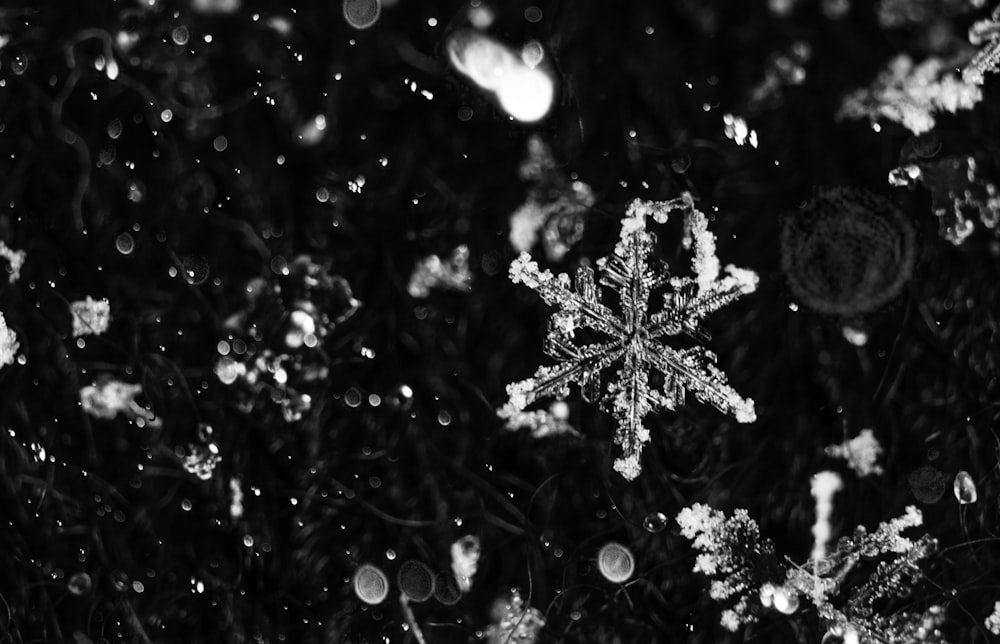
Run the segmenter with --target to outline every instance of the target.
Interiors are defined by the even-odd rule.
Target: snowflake
[[[510,279],[536,290],[545,302],[560,309],[550,320],[545,350],[559,364],[540,367],[531,378],[507,385],[508,401],[498,414],[507,418],[539,399],[552,396],[561,399],[568,395],[571,382],[581,387],[585,401],[600,401],[609,407],[618,424],[615,440],[623,449],[623,456],[614,463],[615,470],[631,481],[639,475],[641,447],[649,440],[649,430],[642,424],[646,415],[659,409],[676,410],[684,401],[686,390],[744,423],[755,421],[754,401],[742,397],[728,385],[725,374],[716,367],[716,356],[701,345],[679,350],[662,344],[664,337],[684,334],[700,342],[709,338],[699,323],[710,313],[755,290],[758,276],[750,270],[727,266],[723,278],[715,254],[715,238],[707,227],[707,217],[695,207],[687,192],[682,197],[666,202],[633,201],[622,223],[621,237],[612,255],[599,261],[600,285],[618,294],[622,310],[620,315],[603,303],[594,270],[585,265],[578,268],[574,292],[568,275],[543,270],[524,252],[510,266]],[[675,209],[686,213],[687,247],[693,246],[693,277],[671,277],[657,271],[650,260],[656,237],[645,229],[647,216],[662,224]],[[664,294],[662,311],[650,314],[648,303],[653,290],[668,284],[671,292]],[[616,363],[621,365],[605,394],[601,394],[600,372]],[[606,337],[589,344],[574,343],[577,329]],[[660,373],[664,379],[662,391],[653,388],[648,378],[651,371]]]

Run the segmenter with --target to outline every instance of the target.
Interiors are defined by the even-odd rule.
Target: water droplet
[[[130,255],[133,251],[135,247],[134,239],[131,234],[127,232],[122,232],[116,239],[115,244],[117,251],[123,255]]]
[[[74,595],[81,596],[90,592],[92,588],[92,581],[90,575],[84,572],[79,572],[72,575],[67,582],[67,590]]]
[[[634,556],[628,548],[614,541],[603,546],[599,551],[597,564],[600,572],[607,580],[616,583],[622,583],[628,580],[634,572],[635,568]]]
[[[955,478],[953,487],[955,496],[961,505],[975,503],[978,498],[977,490],[974,482],[970,474],[964,470],[958,472]]]
[[[646,531],[652,533],[659,533],[666,527],[668,520],[665,514],[658,512],[651,512],[643,519],[643,526]]]

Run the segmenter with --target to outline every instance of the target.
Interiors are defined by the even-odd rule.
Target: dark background
[[[835,536],[897,516],[915,501],[906,477],[929,462],[948,474],[968,470],[979,487],[979,503],[960,507],[951,494],[923,506],[925,529],[942,542],[911,602],[946,605],[949,641],[985,641],[981,623],[998,597],[997,350],[1000,247],[982,226],[959,248],[940,238],[927,191],[892,189],[885,180],[913,139],[903,127],[834,120],[842,95],[867,84],[895,53],[928,56],[927,31],[936,18],[959,45],[978,11],[955,2],[925,2],[927,21],[884,29],[866,2],[831,20],[815,0],[801,0],[790,16],[775,16],[763,1],[539,2],[541,21],[525,20],[526,2],[498,2],[490,35],[513,45],[539,39],[558,80],[557,104],[539,124],[515,123],[447,64],[446,36],[465,25],[468,4],[398,0],[365,32],[349,27],[338,2],[244,3],[235,13],[201,14],[183,2],[6,2],[0,9],[0,131],[0,239],[29,254],[19,282],[0,281],[0,306],[27,360],[0,372],[0,642],[118,641],[233,642],[407,641],[397,601],[369,608],[356,599],[348,581],[359,563],[374,562],[391,576],[406,558],[447,570],[450,544],[467,533],[480,537],[484,553],[472,590],[454,607],[431,602],[413,607],[428,642],[469,641],[488,624],[492,600],[515,585],[548,620],[540,641],[820,641],[825,630],[807,605],[792,617],[766,612],[758,625],[728,635],[675,522],[657,534],[642,529],[644,516],[702,502],[727,511],[743,506],[787,557],[805,562],[812,544],[810,477],[824,468],[840,471],[847,487],[835,499]],[[549,143],[562,173],[589,183],[597,197],[583,239],[555,270],[609,254],[630,199],[669,199],[688,189],[712,218],[721,260],[759,272],[759,290],[710,317],[711,345],[735,390],[756,400],[759,420],[745,427],[693,400],[678,413],[653,416],[642,476],[630,484],[611,470],[613,419],[573,394],[568,400],[578,436],[544,439],[504,431],[494,412],[507,399],[503,388],[546,362],[541,343],[549,310],[532,291],[507,280],[509,218],[528,192],[517,170],[533,133]],[[916,229],[921,249],[911,279],[889,305],[847,321],[797,306],[780,268],[779,223],[822,187],[863,187],[896,203]],[[362,307],[296,363],[304,371],[327,368],[323,379],[297,384],[314,402],[301,421],[286,423],[276,405],[218,381],[216,342],[239,335],[256,351],[282,350],[281,321],[297,285],[279,266],[305,254],[347,280]],[[997,176],[997,82],[990,77],[975,111],[940,116],[931,137],[944,155],[975,154],[984,178]],[[164,419],[159,429],[85,416],[78,391],[103,373],[145,386],[141,401]],[[475,281],[470,293],[435,291],[423,301],[406,294],[410,272],[422,256],[447,253],[467,243]],[[822,449],[871,426],[886,449],[881,476],[861,480]],[[108,333],[76,347],[66,302],[108,297],[114,319]],[[184,472],[176,451],[197,440],[198,423],[210,423],[223,460],[207,482]],[[623,588],[603,580],[593,566],[597,549],[611,539],[627,545],[637,557],[636,579]],[[235,333],[224,322],[248,307],[244,285],[255,276],[283,292],[264,304],[259,337]],[[754,100],[754,91],[796,42],[808,46],[805,80]],[[743,115],[760,136],[760,148],[738,147],[722,135],[725,113]],[[115,81],[93,64],[122,29],[139,35],[127,52],[111,44],[121,71]],[[297,130],[319,112],[327,116],[325,136],[312,147],[296,142]],[[201,285],[170,275],[189,258],[204,258],[211,273]],[[245,514],[236,521],[229,516],[229,478],[243,481]],[[93,588],[82,596],[67,592],[67,579],[77,571],[91,575]],[[855,348],[841,334],[845,323],[867,330],[869,343]],[[116,251],[115,239],[128,230],[136,242],[129,256]],[[677,239],[664,233],[659,252],[675,258]],[[184,47],[171,38],[180,25],[190,32]],[[31,443],[55,458],[39,463]],[[121,122],[120,138],[107,135],[114,118]],[[360,195],[347,186],[363,174]]]

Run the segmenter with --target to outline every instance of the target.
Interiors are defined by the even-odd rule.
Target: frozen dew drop
[[[89,593],[92,588],[92,581],[90,575],[84,572],[79,572],[72,575],[67,582],[67,590],[74,595],[81,596]]]
[[[348,24],[354,28],[360,30],[371,28],[378,20],[381,12],[381,0],[343,0],[343,15]]]
[[[632,553],[627,547],[614,542],[603,545],[598,554],[598,568],[601,574],[609,581],[616,583],[623,583],[631,577],[635,569],[635,561]]]
[[[389,587],[388,578],[380,569],[370,564],[362,564],[355,573],[353,579],[353,590],[360,600],[370,605],[376,605],[384,601],[388,595]]]
[[[433,573],[427,565],[421,562],[413,560],[408,560],[402,564],[397,575],[397,581],[402,592],[410,600],[416,602],[423,602],[430,598],[434,591],[435,582]]]
[[[955,478],[953,488],[956,499],[963,505],[974,503],[978,500],[978,493],[974,482],[971,476],[968,472],[963,470],[958,472]]]
[[[134,251],[135,245],[133,236],[127,232],[122,232],[116,239],[115,243],[117,251],[123,255],[129,255]]]
[[[643,519],[643,526],[646,531],[650,533],[659,533],[666,527],[668,520],[665,514],[658,512],[651,512]]]
[[[169,109],[163,109],[160,115],[161,120],[165,123],[169,123],[173,118],[173,111]]]

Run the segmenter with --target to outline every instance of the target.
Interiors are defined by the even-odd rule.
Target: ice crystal
[[[863,429],[855,438],[846,440],[842,443],[827,447],[825,451],[828,456],[845,459],[849,467],[856,472],[858,476],[863,477],[873,474],[881,474],[884,469],[876,462],[884,450],[871,429]]]
[[[19,346],[16,336],[13,330],[8,328],[5,317],[0,312],[0,368],[14,363]]]
[[[873,124],[881,117],[896,122],[918,135],[932,129],[935,124],[934,114],[942,111],[952,113],[973,108],[982,98],[982,92],[979,87],[958,77],[944,60],[932,57],[918,64],[904,53],[891,60],[870,87],[860,89],[846,96],[837,115],[837,119],[854,119],[869,118]]]
[[[8,271],[9,273],[9,283],[14,284],[20,277],[20,271],[26,259],[26,251],[16,251],[7,246],[3,241],[0,241],[0,257],[6,259],[9,265]]]
[[[81,388],[80,393],[81,404],[84,412],[96,418],[103,419],[112,419],[121,414],[150,427],[157,427],[163,422],[150,411],[135,401],[135,396],[142,394],[142,386],[138,384],[130,384],[107,377],[101,377],[95,383]]]
[[[539,367],[531,378],[507,385],[508,401],[498,413],[506,418],[545,397],[565,398],[572,382],[581,387],[585,401],[605,403],[618,423],[615,439],[624,452],[613,468],[630,481],[640,475],[640,453],[650,434],[642,421],[652,411],[677,409],[684,401],[686,390],[745,424],[756,419],[752,400],[741,396],[728,385],[725,374],[716,367],[716,356],[702,346],[678,350],[662,343],[662,338],[684,334],[702,342],[709,336],[701,327],[702,318],[757,288],[756,273],[729,265],[721,278],[714,237],[707,227],[707,218],[694,205],[688,193],[668,202],[633,201],[622,223],[621,236],[612,255],[599,261],[600,285],[618,294],[622,313],[618,314],[603,302],[593,268],[585,265],[578,268],[574,292],[569,276],[542,269],[524,252],[511,265],[510,278],[535,290],[547,304],[560,308],[550,319],[545,350],[559,364]],[[693,277],[668,277],[650,263],[656,237],[646,229],[647,216],[663,224],[675,209],[684,212],[693,248]],[[650,314],[649,300],[655,288],[670,285],[659,312]],[[606,337],[586,345],[574,342],[577,329]],[[600,373],[617,362],[621,365],[603,393]],[[662,391],[655,389],[649,382],[650,371],[663,375]]]
[[[485,638],[488,644],[535,644],[540,631],[545,625],[545,620],[541,612],[537,609],[526,605],[518,589],[512,588],[508,597],[500,598],[495,601],[491,611],[493,622],[485,631]]]
[[[930,191],[932,212],[939,218],[939,234],[954,245],[961,245],[975,230],[975,222],[966,216],[972,213],[977,214],[981,223],[988,229],[997,230],[997,225],[1000,220],[1000,189],[994,184],[979,177],[975,159],[970,156],[953,156],[934,161],[907,164],[894,169],[889,173],[889,182],[892,186],[913,188],[919,183]]]
[[[447,260],[435,255],[431,255],[418,262],[413,271],[407,289],[409,294],[415,298],[427,298],[433,289],[443,289],[467,292],[471,289],[472,276],[469,265],[469,250],[467,246],[459,245]]]
[[[985,81],[985,74],[996,72],[1000,62],[1000,4],[994,10],[990,18],[977,21],[969,29],[969,40],[972,45],[981,47],[974,57],[962,70],[962,77],[965,82],[981,86]]]
[[[510,232],[509,239],[512,246],[517,252],[528,252],[541,240],[547,258],[553,262],[562,260],[571,247],[581,239],[584,231],[584,215],[594,202],[594,196],[590,186],[581,181],[570,182],[557,171],[555,161],[547,145],[539,137],[535,136],[528,140],[527,155],[519,170],[521,178],[532,183],[526,201],[510,216]]]
[[[70,307],[73,318],[73,337],[79,337],[85,335],[99,335],[107,331],[110,321],[110,305],[107,299],[95,300],[88,295],[85,300],[76,301],[71,303]]]
[[[916,234],[912,225],[892,203],[866,191],[847,188],[833,188],[822,191],[804,205],[801,211],[783,218],[781,232],[782,269],[794,294],[816,312],[848,316],[874,311],[896,297],[912,274],[917,255]]]

